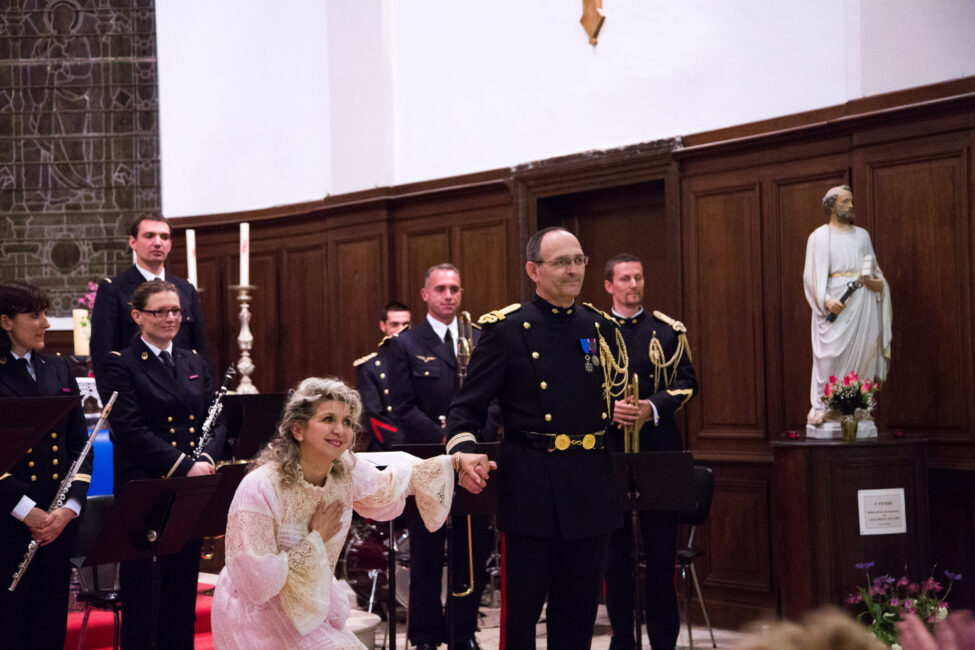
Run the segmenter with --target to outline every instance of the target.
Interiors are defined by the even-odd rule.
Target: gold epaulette
[[[499,310],[494,310],[483,315],[478,319],[478,323],[482,325],[495,323],[504,320],[508,314],[510,314],[520,309],[522,304],[518,303],[514,303]]]
[[[482,329],[478,323],[471,323],[471,326],[476,329],[480,330]]]
[[[656,318],[671,326],[674,331],[681,333],[685,333],[687,330],[686,326],[680,321],[674,319],[659,311],[654,310],[653,314]]]
[[[106,277],[105,280],[106,281],[111,284],[112,283],[112,279],[110,277]]]
[[[114,351],[114,350],[110,352],[110,354],[118,356],[121,356],[121,353],[118,351]]]
[[[594,312],[602,315],[605,319],[610,321],[618,325],[620,324],[615,318],[608,313],[596,307],[591,303],[587,302],[583,302],[583,306]]]
[[[357,367],[361,365],[367,361],[377,356],[377,352],[373,352],[357,359],[353,363],[353,367]]]

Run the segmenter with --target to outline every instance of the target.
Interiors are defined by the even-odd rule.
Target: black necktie
[[[21,358],[16,360],[26,374],[30,379],[36,383],[36,379],[35,375],[31,371],[30,365],[27,358]]]
[[[457,352],[450,329],[448,328],[446,331],[444,338],[444,344],[446,348],[452,357],[456,357]]]
[[[167,369],[170,371],[174,378],[176,377],[176,369],[174,361],[171,355],[168,351],[162,351],[159,355]]]

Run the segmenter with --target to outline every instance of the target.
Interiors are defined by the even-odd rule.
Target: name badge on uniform
[[[194,375],[189,375],[188,379],[191,381],[199,378],[199,375],[197,374],[192,374]]]
[[[71,393],[71,389],[66,387],[62,387],[61,390],[62,393]]]
[[[599,359],[596,353],[597,347],[597,342],[595,338],[581,338],[580,343],[585,356],[585,370],[590,373],[593,372],[595,366],[599,366]]]

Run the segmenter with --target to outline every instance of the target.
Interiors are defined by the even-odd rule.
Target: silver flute
[[[192,454],[193,461],[196,461],[200,459],[207,445],[212,441],[213,435],[212,431],[223,408],[222,401],[228,390],[231,379],[236,373],[235,365],[231,363],[226,372],[222,384],[209,408],[207,417],[203,425],[200,437]]]
[[[89,435],[86,443],[79,456],[74,462],[59,487],[47,512],[50,513],[63,506],[67,497],[67,493],[81,466],[91,449],[97,433],[104,424],[118,395],[116,390],[102,410],[100,418]],[[9,587],[9,591],[13,592],[16,588],[33,559],[40,545],[38,540],[32,539],[22,561],[21,561]]]

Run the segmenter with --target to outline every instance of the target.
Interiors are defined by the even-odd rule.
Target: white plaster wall
[[[314,0],[204,0],[156,0],[157,50],[159,74],[162,206],[167,217],[235,211],[319,199],[329,192],[332,160],[329,111],[329,92],[326,2]]]
[[[592,149],[602,149],[712,129],[841,103],[854,98],[975,74],[975,0],[603,0],[606,21],[597,47],[590,46],[579,22],[579,0],[494,0],[488,3],[417,0],[286,0],[272,4],[247,0],[157,0],[164,209],[169,216],[243,210],[314,199],[327,195],[483,170]]]

